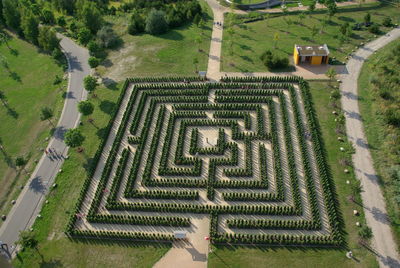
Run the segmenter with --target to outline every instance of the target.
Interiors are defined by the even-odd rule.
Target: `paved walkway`
[[[46,195],[63,163],[64,159],[67,154],[68,148],[63,141],[63,136],[66,130],[77,126],[79,121],[80,115],[77,109],[77,103],[81,100],[86,99],[87,94],[83,87],[83,78],[90,73],[90,68],[88,64],[89,55],[87,50],[77,45],[67,37],[60,36],[62,39],[60,43],[68,59],[69,69],[69,82],[67,95],[62,113],[54,134],[49,143],[48,148],[52,148],[57,152],[54,157],[50,158],[43,154],[32,175],[27,184],[18,198],[15,205],[8,215],[6,220],[0,229],[0,240],[7,244],[11,255],[15,252],[14,244],[19,238],[20,231],[28,229],[32,226],[41,208]]]
[[[355,52],[354,56],[348,61],[346,68],[348,73],[340,76],[342,83],[340,87],[342,94],[342,107],[345,113],[346,119],[346,129],[348,137],[354,145],[356,151],[353,157],[353,160],[357,178],[360,179],[363,189],[362,196],[367,223],[372,229],[374,235],[372,241],[373,247],[377,253],[377,257],[381,267],[400,267],[400,260],[397,251],[397,247],[391,231],[391,227],[386,210],[385,200],[382,194],[377,176],[373,166],[373,162],[366,138],[363,129],[362,119],[360,115],[358,104],[357,80],[362,66],[366,58],[370,56],[375,51],[383,47],[390,42],[400,37],[400,27],[393,30],[388,34],[377,39],[369,43]]]
[[[214,18],[214,22],[210,47],[207,71],[207,77],[213,81],[218,81],[223,76],[285,76],[292,75],[301,76],[307,79],[327,79],[325,74],[329,67],[335,68],[337,73],[341,74],[345,72],[345,67],[342,65],[330,66],[332,65],[310,65],[294,66],[296,71],[288,72],[222,72],[221,70],[222,40],[223,36],[224,14],[231,11],[231,9],[221,5],[215,0],[206,0],[213,12]],[[260,11],[266,13],[271,13],[282,12],[281,9],[266,9]],[[308,8],[306,7],[291,7],[288,11],[305,10]],[[343,2],[337,4],[340,6],[355,5],[355,2]],[[238,10],[233,10],[237,14],[246,14],[248,11]],[[317,4],[317,8],[325,8],[322,4]],[[367,2],[374,2],[377,0],[367,0]],[[221,26],[216,24],[217,22],[223,25]]]

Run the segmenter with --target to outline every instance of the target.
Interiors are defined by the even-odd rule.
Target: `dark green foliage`
[[[146,19],[146,23],[145,30],[148,34],[156,35],[164,33],[168,31],[168,24],[165,17],[165,12],[158,10],[152,9],[148,15]]]
[[[44,9],[42,12],[41,16],[40,17],[41,21],[46,24],[51,24],[51,25],[55,23],[55,19],[54,15],[52,11],[48,9]]]
[[[369,28],[369,32],[373,33],[374,34],[380,34],[380,29],[378,25],[374,23],[375,24],[372,24]]]
[[[368,239],[372,238],[373,234],[371,228],[367,226],[363,226],[359,231],[358,233],[360,237],[364,239]]]
[[[275,54],[269,50],[266,50],[261,56],[260,58],[266,67],[271,70],[278,69],[282,69],[288,67],[289,63],[289,61],[287,57],[282,57]]]
[[[367,26],[368,25],[371,23],[371,16],[369,12],[364,16],[364,22]]]
[[[87,45],[92,38],[93,37],[91,32],[88,28],[84,27],[82,28],[80,28],[77,34],[78,40],[83,46]]]
[[[57,24],[62,27],[65,27],[67,24],[64,16],[61,16],[57,18]]]
[[[51,27],[47,26],[41,26],[39,29],[38,44],[42,49],[49,52],[53,51],[58,48],[59,48],[59,45],[60,39],[57,38],[56,33]]]
[[[3,6],[3,11],[2,9],[4,20],[7,26],[18,32],[22,31],[20,30],[21,25],[21,16],[17,1],[13,0],[2,0]]]
[[[96,68],[100,63],[100,59],[99,59],[95,57],[89,57],[88,62],[89,66],[92,68]]]
[[[27,160],[22,156],[20,156],[16,158],[15,160],[15,164],[18,168],[19,167],[25,166],[25,165],[27,162]]]
[[[79,101],[78,108],[79,112],[86,116],[92,114],[94,109],[94,105],[89,101],[81,101],[80,103]]]
[[[138,34],[144,32],[145,30],[145,25],[146,27],[145,21],[140,13],[136,12],[133,12],[130,19],[130,22],[128,26],[128,33],[132,35]]]
[[[81,146],[83,142],[85,139],[86,138],[82,135],[80,130],[75,128],[76,129],[70,129],[65,133],[64,138],[66,145],[73,148]]]
[[[52,118],[54,114],[52,110],[48,107],[44,107],[41,109],[40,118],[42,121],[51,119]]]
[[[98,80],[94,77],[89,75],[84,78],[84,88],[89,92],[93,92],[96,88],[98,86],[97,81]]]
[[[103,22],[102,15],[95,2],[85,1],[82,7],[79,11],[79,16],[85,26],[90,30],[92,34],[96,34],[96,33],[102,26]]]
[[[390,17],[385,17],[382,23],[383,26],[387,27],[391,27],[392,25],[392,21]]]
[[[96,39],[100,47],[105,48],[114,48],[120,43],[120,39],[119,38],[110,26],[104,26],[97,32]]]

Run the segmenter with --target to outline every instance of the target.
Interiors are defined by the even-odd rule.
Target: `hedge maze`
[[[210,234],[212,243],[269,244],[288,245],[343,246],[342,221],[338,209],[334,186],[326,159],[323,143],[307,83],[300,77],[270,77],[266,78],[223,78],[220,83],[209,83],[198,78],[172,79],[128,79],[125,83],[118,104],[118,109],[109,123],[107,134],[94,158],[95,164],[89,172],[76,207],[76,211],[67,226],[67,234],[72,237],[84,237],[164,241],[174,241],[173,232],[176,228],[183,230],[191,225],[191,217],[195,214],[206,214],[210,216]]]

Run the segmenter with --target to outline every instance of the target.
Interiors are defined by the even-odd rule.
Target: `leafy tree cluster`
[[[26,0],[2,0],[0,6],[0,23],[4,23],[4,25],[15,32],[20,36],[24,38],[28,41],[38,46],[48,52],[52,52],[56,49],[59,49],[59,41],[54,30],[52,30],[48,25],[54,24],[55,20],[53,13],[49,9],[40,7],[40,4],[33,0],[30,1]],[[41,28],[38,24],[42,24]]]
[[[289,63],[289,61],[287,57],[281,57],[269,50],[266,50],[261,56],[260,58],[266,67],[271,70],[275,69],[279,69],[283,68],[288,67]]]
[[[161,0],[163,1],[135,1],[125,5],[124,7],[126,11],[131,10],[131,19],[128,28],[128,32],[133,35],[145,32],[152,34],[161,34],[166,32],[169,28],[173,28],[181,26],[188,22],[194,21],[197,25],[200,22],[202,14],[202,9],[199,3],[193,0],[187,1]]]

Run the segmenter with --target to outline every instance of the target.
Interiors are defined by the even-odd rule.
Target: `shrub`
[[[359,231],[358,233],[361,238],[368,239],[372,238],[372,232],[371,228],[367,226],[363,226]]]
[[[283,68],[288,67],[289,63],[289,62],[288,58],[284,57],[281,57],[277,55],[274,55],[270,50],[266,50],[261,56],[260,58],[264,64],[268,69],[279,69]]]
[[[384,118],[387,123],[394,126],[400,126],[400,110],[394,107],[390,107],[385,111],[384,116]]]
[[[57,23],[58,25],[62,27],[65,27],[66,25],[66,21],[64,16],[60,16],[59,18],[58,16]]]
[[[380,32],[379,26],[376,24],[374,24],[369,28],[369,32],[375,34],[379,34]]]
[[[100,47],[107,48],[112,48],[118,45],[119,41],[119,37],[118,37],[110,26],[103,26],[98,32],[96,36],[97,41]]]
[[[383,26],[388,27],[392,26],[392,21],[390,17],[385,17],[382,23]]]
[[[139,13],[135,12],[131,15],[131,17],[130,22],[128,26],[128,33],[132,35],[133,35],[144,32],[145,30],[145,21]]]
[[[88,63],[91,68],[95,68],[99,65],[100,61],[98,58],[94,57],[89,57],[88,62]]]
[[[156,35],[164,33],[168,31],[168,24],[165,17],[165,12],[152,9],[149,14],[146,20],[146,25],[145,29],[149,34]]]
[[[77,35],[78,37],[78,41],[83,45],[87,45],[90,40],[92,39],[92,35],[90,30],[88,28],[84,27],[80,29]]]

